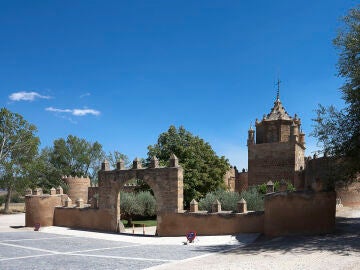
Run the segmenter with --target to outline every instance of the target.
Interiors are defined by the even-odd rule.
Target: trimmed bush
[[[215,200],[219,200],[220,201],[222,210],[227,211],[236,211],[237,209],[237,203],[241,198],[239,194],[240,193],[230,191],[220,190],[216,190],[218,191],[208,193],[206,196],[199,201],[199,209],[202,210],[211,211],[212,204],[213,204]]]
[[[245,199],[244,200],[247,202],[247,209],[251,211],[260,211],[264,209],[264,195],[259,192],[259,187],[250,187],[248,190],[241,192],[240,197]]]

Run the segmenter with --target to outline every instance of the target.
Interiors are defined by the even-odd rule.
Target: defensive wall
[[[252,212],[247,210],[246,202],[242,199],[238,204],[238,209],[236,213],[221,210],[221,205],[218,201],[214,202],[211,212],[198,211],[198,203],[194,199],[190,205],[190,210],[186,211],[182,210],[182,169],[178,164],[175,156],[169,161],[169,167],[158,167],[155,159],[152,168],[141,168],[137,160],[134,161],[133,169],[122,171],[120,163],[116,170],[108,170],[108,165],[105,161],[99,174],[99,189],[89,188],[89,191],[99,193],[98,200],[95,196],[89,199],[90,204],[86,204],[83,199],[77,199],[74,203],[60,188],[51,190],[51,194],[44,195],[39,188],[26,196],[26,226],[33,227],[37,222],[44,226],[64,226],[72,228],[81,228],[114,232],[121,232],[123,227],[119,219],[120,215],[119,202],[119,189],[129,180],[138,177],[148,183],[153,189],[157,203],[157,235],[162,236],[183,236],[189,231],[195,231],[200,235],[213,235],[247,233],[256,232],[271,236],[290,234],[298,234],[325,233],[333,231],[335,227],[335,194],[326,192],[286,192],[274,193],[272,184],[268,185],[270,193],[265,196],[265,211]],[[159,190],[159,185],[165,183],[168,189]]]
[[[318,157],[314,154],[313,158],[309,157],[306,160],[306,169],[304,173],[304,181],[306,188],[318,183],[324,183],[327,179],[332,177],[336,170],[337,166],[335,166],[338,161],[334,160],[330,157]],[[340,203],[344,206],[352,207],[355,206],[360,206],[360,174],[358,174],[354,182],[344,187],[339,186],[335,188],[337,197]]]
[[[63,176],[62,178],[63,182],[67,185],[68,188],[67,195],[72,199],[70,200],[75,201],[80,198],[84,200],[86,203],[88,200],[88,189],[90,186],[90,179],[87,177],[82,177],[84,176],[79,177],[75,176]]]

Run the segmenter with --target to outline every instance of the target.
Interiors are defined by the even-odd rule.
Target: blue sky
[[[247,168],[247,154],[246,141],[249,124],[271,110],[276,94],[275,80],[280,76],[281,84],[281,100],[290,115],[298,114],[302,120],[307,143],[307,156],[316,149],[316,139],[308,136],[311,132],[317,104],[342,106],[341,96],[338,89],[342,82],[336,75],[337,52],[331,43],[341,25],[340,19],[357,1],[110,1],[15,1],[0,1],[0,105],[23,115],[25,119],[37,126],[42,147],[52,145],[53,140],[72,134],[90,141],[99,141],[106,151],[118,150],[132,158],[146,157],[148,145],[156,143],[159,134],[167,130],[170,125],[183,125],[186,129],[208,141],[219,155],[225,155],[234,166]]]

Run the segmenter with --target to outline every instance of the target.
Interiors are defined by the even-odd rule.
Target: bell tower
[[[273,106],[269,114],[263,116],[261,122],[256,118],[255,127],[256,131],[249,130],[248,137],[248,176],[249,186],[253,185],[257,185],[268,182],[269,180],[276,181],[284,180],[293,184],[296,186],[298,172],[304,169],[305,135],[301,130],[301,121],[296,114],[292,117],[288,114],[280,100],[280,93],[279,89],[280,81],[278,81],[277,95]],[[256,138],[254,141],[254,132]]]

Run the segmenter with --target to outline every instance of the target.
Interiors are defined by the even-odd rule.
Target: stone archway
[[[147,183],[153,191],[157,202],[157,215],[161,215],[163,213],[177,213],[183,210],[183,170],[181,166],[179,166],[177,157],[173,153],[169,160],[169,167],[159,167],[158,160],[154,157],[151,161],[149,168],[142,168],[140,160],[136,158],[133,162],[133,165],[131,169],[125,169],[124,162],[120,160],[117,164],[117,168],[114,170],[110,170],[109,163],[105,161],[102,165],[101,171],[99,171],[99,209],[106,211],[110,214],[111,218],[110,224],[111,230],[116,231],[118,227],[120,218],[119,199],[119,192],[122,186],[131,179],[140,179]]]

